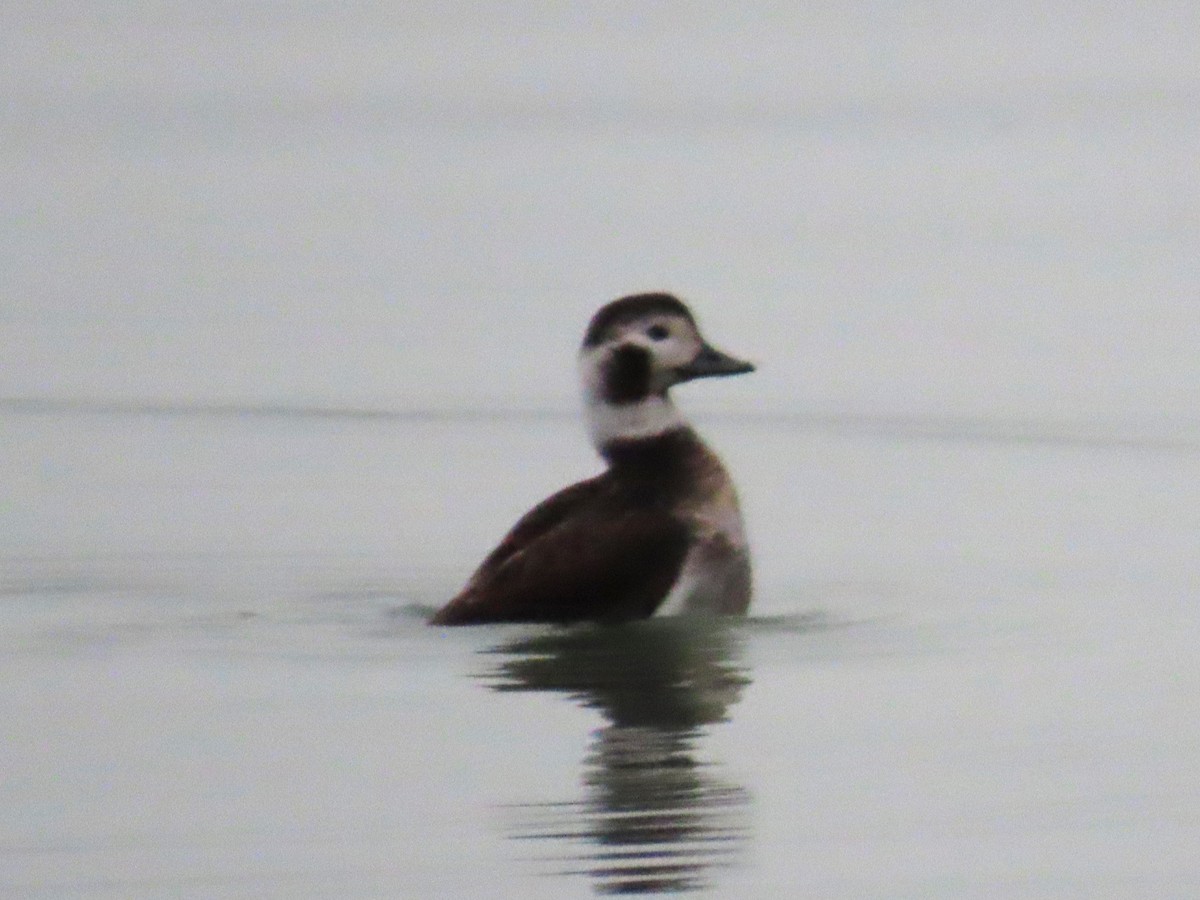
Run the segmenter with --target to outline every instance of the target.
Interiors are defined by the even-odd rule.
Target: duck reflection
[[[705,727],[724,720],[749,680],[738,658],[739,643],[729,624],[652,620],[614,627],[592,626],[528,635],[491,650],[501,658],[487,679],[496,690],[564,693],[582,705],[599,710],[608,723],[596,731],[584,765],[584,799],[575,802],[527,804],[516,808],[522,821],[516,837],[553,842],[572,841],[583,844],[570,870],[589,873],[600,894],[676,892],[704,887],[708,869],[730,862],[747,838],[746,814],[749,794],[723,776],[719,765],[700,757]]]

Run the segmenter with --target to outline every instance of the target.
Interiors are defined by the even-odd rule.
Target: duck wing
[[[605,474],[562,490],[526,514],[487,557],[461,593],[430,619],[432,624],[468,624],[505,621],[568,622],[586,620],[620,620],[650,616],[668,594],[683,565],[690,537],[686,525],[662,508],[629,502]]]

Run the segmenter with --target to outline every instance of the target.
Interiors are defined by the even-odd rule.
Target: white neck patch
[[[612,404],[589,398],[586,408],[586,418],[589,432],[594,446],[598,449],[616,441],[654,437],[686,425],[685,419],[669,398],[659,395],[651,395],[640,401],[626,404]]]

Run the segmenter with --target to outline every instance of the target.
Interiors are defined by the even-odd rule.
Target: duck
[[[671,399],[670,389],[688,381],[752,373],[756,366],[714,348],[702,335],[695,316],[684,302],[668,292],[625,296],[603,306],[590,318],[577,357],[588,433],[606,468],[601,474],[566,487],[535,506],[518,521],[476,569],[460,592],[434,614],[429,624],[447,626],[505,622],[620,622],[660,615],[737,616],[748,611],[752,588],[751,560],[736,489],[719,456],[707,446]]]

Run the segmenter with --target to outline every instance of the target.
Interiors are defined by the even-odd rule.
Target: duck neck
[[[690,431],[686,420],[665,392],[645,396],[633,402],[617,403],[589,396],[586,408],[586,420],[591,439],[598,452],[608,460],[608,447],[636,443],[680,431]]]
[[[684,424],[670,430],[650,436],[613,440],[599,447],[599,451],[612,470],[631,476],[642,474],[649,476],[665,485],[686,474],[694,468],[697,459],[702,458],[706,452],[703,444],[691,428]]]

